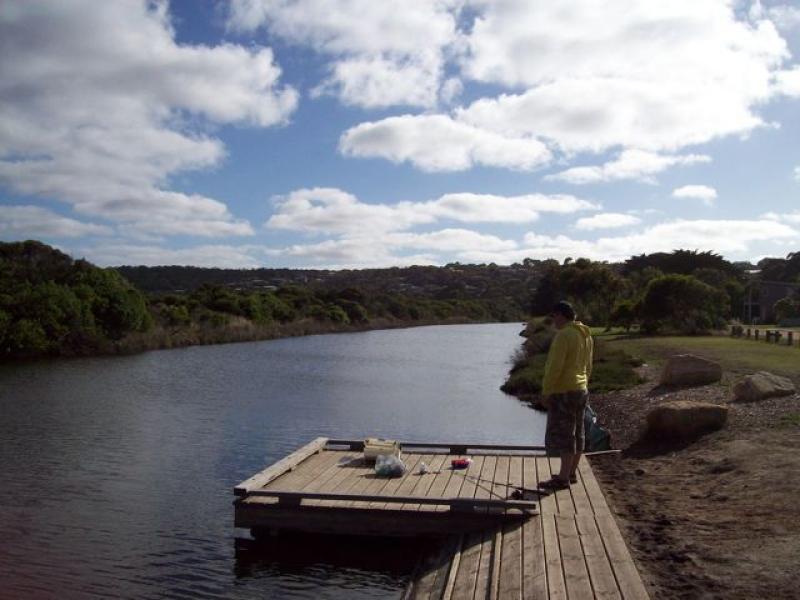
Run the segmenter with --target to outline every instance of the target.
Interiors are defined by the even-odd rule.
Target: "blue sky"
[[[0,10],[0,240],[39,239],[101,265],[170,264],[229,267],[273,266],[343,268],[460,262],[511,264],[527,257],[620,260],[632,254],[686,248],[716,251],[733,260],[754,260],[800,250],[800,10],[798,3],[715,0],[631,0],[531,3],[524,0],[421,0],[399,3],[364,0],[265,0],[142,2],[10,0]]]

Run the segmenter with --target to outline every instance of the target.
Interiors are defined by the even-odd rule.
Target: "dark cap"
[[[576,315],[575,311],[573,307],[569,302],[565,301],[561,301],[554,305],[551,311],[551,315],[559,314],[569,320],[575,320]]]

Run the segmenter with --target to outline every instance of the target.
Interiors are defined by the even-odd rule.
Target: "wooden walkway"
[[[559,460],[542,456],[541,448],[403,443],[403,459],[408,469],[404,476],[393,479],[376,477],[373,466],[362,461],[362,443],[320,438],[235,487],[235,526],[250,528],[256,536],[266,532],[281,531],[392,536],[443,535],[436,551],[422,559],[406,592],[405,599],[608,599],[635,600],[649,598],[588,461],[582,460],[577,486],[543,497],[529,492],[559,469]],[[469,456],[473,462],[467,471],[449,469],[453,456]],[[512,491],[526,488],[522,499],[511,499]],[[431,472],[419,475],[420,464],[425,463]]]
[[[403,599],[469,600],[478,599],[564,599],[572,600],[595,599],[643,600],[649,598],[638,572],[588,462],[582,459],[577,485],[541,499],[539,513],[524,521],[492,526],[483,531],[451,536],[433,553],[423,558]],[[540,457],[525,457],[519,460],[512,458],[509,470],[514,472],[514,479],[526,487],[535,488],[539,480],[548,479],[559,467],[559,459]]]

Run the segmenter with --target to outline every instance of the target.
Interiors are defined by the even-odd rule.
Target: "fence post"
[[[754,334],[755,341],[759,341],[760,334],[760,330],[759,329],[755,329]]]
[[[792,331],[788,331],[787,334],[787,345],[789,346],[793,346],[793,333]]]
[[[747,339],[751,339],[751,328],[747,328]]]

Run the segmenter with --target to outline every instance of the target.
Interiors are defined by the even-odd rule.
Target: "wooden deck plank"
[[[246,495],[248,490],[261,488],[284,473],[294,468],[309,457],[323,450],[329,438],[319,437],[260,472],[237,485],[234,489],[234,494],[239,496]]]
[[[495,535],[497,528],[487,528],[484,532],[481,546],[481,550],[478,568],[476,574],[475,588],[473,598],[476,600],[485,600],[490,598],[490,590],[491,568],[494,550]]]
[[[592,506],[586,489],[583,475],[579,465],[576,474],[578,480],[577,483],[570,486],[570,490],[575,511],[576,514],[591,513],[592,511]],[[581,463],[585,462],[587,458],[581,458]]]
[[[464,482],[459,491],[459,497],[468,498],[474,498],[477,490],[477,478],[480,477],[485,460],[485,456],[475,456],[472,463],[466,471],[459,471],[453,472],[459,477],[463,478]]]
[[[489,596],[490,600],[497,600],[500,598],[499,594],[500,576],[502,561],[503,531],[502,527],[495,527],[494,542],[492,546],[492,557],[489,584]]]
[[[594,597],[582,547],[573,515],[557,515],[555,519],[561,553],[561,558],[564,572],[568,598],[572,600],[592,600]]]
[[[537,486],[539,482],[545,481],[551,478],[550,463],[548,458],[544,457],[538,457],[534,459],[537,470]],[[554,494],[548,494],[540,498],[540,512],[543,514],[552,515],[558,513],[558,505]]]
[[[542,532],[542,517],[540,515],[523,522],[522,573],[522,600],[546,600],[548,596],[546,565],[544,550],[544,542]]]
[[[452,559],[447,579],[443,590],[441,596],[435,596],[431,595],[431,600],[452,600],[457,575],[460,566],[462,554],[465,549],[465,546],[464,546],[467,536],[463,534],[458,536],[457,550]]]
[[[510,456],[500,456],[497,460],[492,488],[492,497],[505,499],[509,498],[510,492],[508,485],[509,480]],[[489,509],[488,511],[493,513],[498,512],[498,509]]]
[[[593,515],[587,514],[576,515],[576,522],[595,598],[599,600],[621,600],[621,595],[618,588],[616,580]]]
[[[610,514],[607,502],[591,467],[588,461],[584,459],[579,465],[579,469],[581,477],[594,513],[599,514]]]
[[[453,475],[454,471],[450,467],[450,456],[448,455],[435,475],[435,478],[426,493],[426,497],[435,497],[444,498],[444,491]],[[423,511],[436,511],[437,508],[442,508],[434,505],[420,505],[418,510]]]
[[[335,465],[332,469],[335,471],[333,475],[318,487],[314,486],[316,491],[328,493],[344,493],[348,492],[361,476],[369,472],[370,466],[361,460],[357,459],[351,463]],[[303,503],[310,506],[326,506],[330,507],[334,505],[334,501],[330,500],[308,500]]]
[[[419,482],[422,476],[417,474],[415,469],[414,471],[409,471],[401,481],[399,486],[394,492],[396,496],[412,495],[415,487]],[[430,454],[420,454],[416,464],[418,468],[420,463],[425,462],[429,467],[434,455]],[[382,507],[383,509],[394,510],[400,510],[402,507],[396,504],[386,503]]]
[[[466,475],[475,463],[474,461],[466,471],[450,470],[451,475],[445,488],[442,492],[442,496],[446,498],[454,498],[461,497],[461,490],[468,480]],[[447,507],[442,506],[433,508],[439,512],[447,510]]]
[[[497,461],[497,457],[490,455],[485,458],[481,472],[476,483],[475,498],[488,498],[492,497],[493,491],[494,474],[496,469]]]
[[[442,594],[436,595],[437,581],[443,577],[446,579],[455,550],[454,543],[456,536],[452,536],[442,543],[432,552],[424,556],[418,565],[408,597],[415,600],[429,600],[433,598],[439,599]]]
[[[524,600],[547,600],[548,596],[546,566],[542,528],[542,503],[547,497],[539,497],[540,515],[527,520],[523,525],[522,558],[522,596]],[[538,488],[537,457],[524,457],[522,474],[524,487],[528,489],[534,489]]]
[[[596,514],[595,519],[620,590],[623,598],[627,600],[645,600],[649,598],[647,592],[613,516],[609,514]]]
[[[567,596],[558,535],[554,514],[542,514],[541,517],[544,545],[545,561],[547,574],[548,596],[550,600],[567,600]]]
[[[466,536],[462,550],[460,559],[452,592],[452,599],[472,599],[474,595],[479,567],[484,533],[480,532],[475,532]]]
[[[440,454],[436,455],[431,455],[431,459],[429,465],[432,472],[422,475],[415,475],[417,481],[411,493],[412,496],[426,496],[429,489],[438,475],[448,455]],[[420,504],[403,504],[400,510],[419,511]]]
[[[522,600],[522,556],[523,552],[522,539],[523,523],[513,523],[504,526],[502,544],[498,588],[499,598],[513,600]]]
[[[274,490],[297,491],[302,489],[310,483],[310,481],[336,465],[338,461],[347,453],[325,450],[310,457],[303,462],[302,467],[287,472],[265,485],[262,489]]]
[[[516,489],[520,489],[524,487],[523,467],[523,457],[510,457],[507,481],[508,485],[506,491],[506,497],[511,497],[511,495]],[[513,514],[514,510],[508,510],[506,514]]]
[[[572,495],[569,490],[558,490],[553,495],[555,496],[558,508],[558,514],[563,515],[574,515],[575,511],[575,506],[573,502]],[[554,457],[550,457],[549,459],[551,474],[554,476],[559,473],[561,462],[560,458]]]

